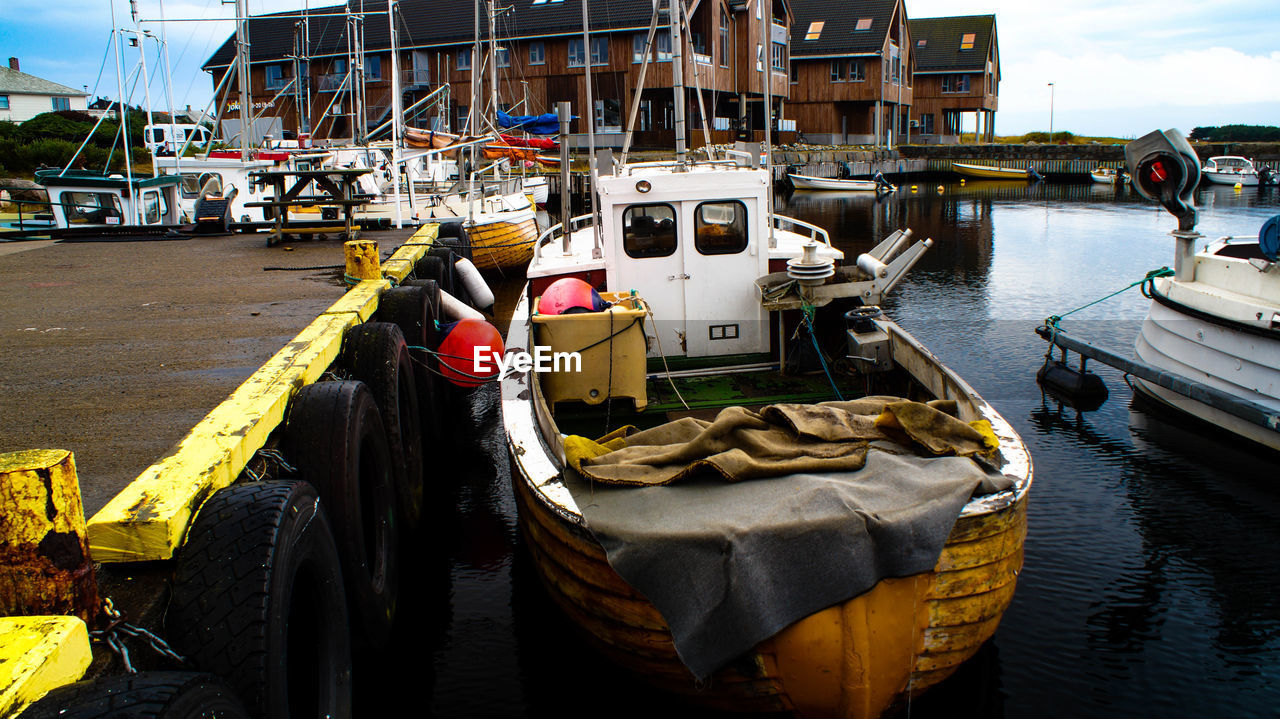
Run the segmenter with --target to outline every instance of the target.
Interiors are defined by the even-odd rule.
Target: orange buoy
[[[500,334],[493,325],[484,320],[464,319],[447,326],[446,333],[437,350],[441,374],[450,382],[461,387],[476,387],[496,377],[498,370],[494,357],[502,357],[505,351]],[[475,361],[478,354],[480,361]]]
[[[540,297],[537,312],[544,315],[558,315],[573,311],[602,311],[607,306],[592,286],[583,280],[573,277],[565,277],[550,284]]]

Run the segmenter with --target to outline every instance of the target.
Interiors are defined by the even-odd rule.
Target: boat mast
[[[681,25],[681,14],[676,7],[676,3],[683,3],[683,0],[669,0],[668,10],[673,58],[672,70],[673,78],[673,95],[674,99],[676,156],[677,162],[684,163],[687,152],[686,136],[685,91],[683,80],[683,67]]]
[[[170,121],[171,125],[176,125],[176,115],[173,101],[172,82],[169,49],[167,43],[167,34],[163,0],[159,0],[159,11],[161,24],[160,29],[161,34],[160,39],[163,51],[163,70]],[[174,158],[176,175],[181,175],[181,157],[188,144],[185,140],[180,147],[175,141],[175,149]]]
[[[249,161],[249,100],[249,48],[247,0],[236,0],[236,67],[239,97],[240,137],[241,161]]]
[[[761,46],[762,89],[764,132],[762,151],[766,173],[766,189],[768,246],[772,248],[776,246],[776,238],[774,232],[774,199],[773,174],[771,156],[771,112],[772,70],[771,66],[772,52],[772,7],[763,7],[767,0],[755,0],[761,4]]]
[[[403,227],[400,190],[401,172],[401,139],[402,107],[398,58],[396,18],[396,10],[399,4],[394,0],[387,0],[387,7],[391,52],[392,96],[392,171],[395,227],[398,229]]]
[[[591,76],[592,57],[590,41],[588,0],[582,0],[582,15],[585,62],[585,78],[588,125],[588,164],[593,222],[592,221],[594,242],[593,257],[601,257],[602,249],[601,227],[598,221],[598,208],[597,183],[598,169],[596,163],[596,151],[594,137],[595,113]],[[567,191],[562,186],[562,192]]]
[[[133,34],[135,43],[139,51],[139,60],[144,91],[145,108],[147,123],[144,127],[144,147],[147,142],[145,135],[148,127],[154,132],[154,121],[149,86],[149,77],[145,57],[145,36],[139,24],[136,0],[130,0],[130,12],[134,25]],[[158,176],[158,165],[153,161],[152,166],[152,177]],[[153,158],[155,153],[153,149]]]
[[[486,4],[488,13],[489,54],[490,94],[489,102],[491,107],[490,112],[485,114],[496,124],[497,113],[499,109],[498,103],[497,66],[496,23],[495,8],[493,0],[484,0]]]
[[[122,49],[120,41],[120,31],[116,26],[116,21],[114,11],[114,0],[111,0],[110,4],[112,23],[112,33],[115,45],[115,56],[118,88],[117,108],[120,120],[120,129],[126,168],[126,180],[130,189],[133,189],[131,158],[124,95],[124,80],[122,67],[123,59]],[[130,213],[135,224],[140,224],[140,203],[133,201],[133,211]]]

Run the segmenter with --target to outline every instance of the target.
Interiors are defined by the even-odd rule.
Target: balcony
[[[279,91],[283,89],[291,82],[292,78],[282,77],[265,77],[264,90],[269,91]]]
[[[340,73],[336,74],[328,74],[319,76],[318,89],[321,92],[330,92],[338,90],[342,86],[348,75],[347,73]]]
[[[404,72],[403,84],[405,90],[415,89],[428,86],[432,84],[432,80],[431,73],[426,69],[409,69]]]

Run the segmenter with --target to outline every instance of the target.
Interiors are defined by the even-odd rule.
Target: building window
[[[658,33],[656,41],[657,49],[657,60],[661,62],[664,61],[671,61],[673,56],[671,42],[671,35],[668,33]]]
[[[560,3],[564,0],[532,0],[531,5],[547,4],[554,3]]]
[[[621,132],[621,104],[617,99],[606,99],[595,100],[595,131],[600,132]]]
[[[891,77],[892,83],[896,85],[901,83],[901,65],[899,49],[896,44],[891,44],[890,51]]]
[[[799,81],[798,64],[793,62],[790,66],[790,80],[791,84],[798,84]]]
[[[286,83],[284,76],[284,66],[280,64],[264,65],[265,90],[278,90],[284,87]]]
[[[859,18],[855,26],[855,31],[863,31],[870,30],[872,25],[872,18]]]
[[[775,43],[771,43],[771,66],[774,71],[785,72],[787,68],[787,47],[785,43]]]
[[[366,80],[379,80],[382,78],[381,67],[381,60],[380,56],[374,55],[365,55],[364,72]]]
[[[745,205],[739,201],[707,202],[698,205],[694,212],[695,248],[700,254],[707,255],[736,254],[746,249],[748,243],[747,214]]]
[[[568,45],[568,67],[585,67],[586,60],[583,41],[579,38],[570,38]]]
[[[471,67],[471,59],[472,51],[469,47],[467,48],[459,49],[457,52],[456,67],[457,70],[469,70]]]
[[[632,62],[637,64],[643,62],[646,54],[647,33],[641,33],[633,36],[633,57]]]
[[[834,59],[831,64],[831,82],[856,82],[865,80],[863,61],[856,59],[846,59]]]
[[[919,132],[922,134],[934,134],[934,114],[921,114],[919,122]]]
[[[623,228],[624,250],[630,258],[646,258],[665,257],[674,254],[677,248],[676,214],[673,207],[668,204],[631,205],[623,212]]]
[[[469,106],[460,105],[456,105],[456,122],[455,127],[462,128],[466,127],[468,125],[469,113]]]
[[[607,65],[609,61],[609,37],[593,37],[591,40],[591,61],[593,65]]]
[[[503,68],[507,68],[511,66],[510,57],[510,52],[508,47],[500,46],[495,49],[496,63],[497,67]]]
[[[757,46],[756,71],[761,73],[764,69],[763,62],[764,53],[763,46],[758,43]]]
[[[705,38],[703,34],[696,32],[692,33],[690,42],[694,53],[698,55],[706,55],[707,53]]]
[[[826,21],[812,21],[809,26],[804,39],[807,41],[810,40],[819,40]]]
[[[721,67],[729,67],[730,63],[729,58],[729,47],[730,29],[728,16],[725,10],[721,7],[719,34],[719,63]]]
[[[970,88],[969,76],[965,74],[953,74],[951,75],[944,75],[942,79],[942,93],[968,93]]]
[[[534,41],[529,44],[529,65],[545,65],[545,45],[543,41]]]
[[[652,107],[652,100],[641,100],[638,115],[638,130],[643,132],[653,130]]]
[[[960,50],[971,50],[974,48],[975,40],[975,33],[967,33],[962,36],[960,46]]]
[[[0,110],[6,110],[10,109],[9,95],[5,94],[0,95]]]
[[[51,98],[53,111],[63,111],[70,110],[69,98],[65,97],[58,97],[56,96]]]

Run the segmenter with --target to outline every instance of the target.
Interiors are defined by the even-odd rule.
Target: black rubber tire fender
[[[391,458],[396,494],[396,506],[402,532],[415,533],[421,519],[424,496],[423,449],[418,389],[414,370],[404,336],[396,324],[384,322],[365,322],[346,331],[340,360],[354,378],[364,382],[372,392],[383,422]]]
[[[444,419],[441,415],[440,398],[445,390],[441,385],[444,381],[438,373],[438,363],[427,349],[434,350],[440,341],[435,321],[440,315],[439,289],[434,280],[417,280],[414,286],[393,288],[384,292],[381,297],[375,319],[396,324],[401,330],[408,345],[419,394],[420,428],[425,455],[430,455],[444,432]]]
[[[20,715],[22,719],[248,719],[250,715],[227,682],[212,674],[180,671],[148,671],[134,674],[104,676],[55,688],[30,706]]]
[[[357,380],[316,382],[299,390],[289,406],[283,444],[286,456],[297,469],[299,478],[314,484],[330,518],[346,584],[354,635],[362,645],[378,648],[387,645],[395,615],[398,586],[398,542],[393,469],[385,431],[376,401],[368,386]]]
[[[171,602],[166,617],[167,635],[175,649],[196,668],[225,678],[254,717],[350,716],[352,703],[351,652],[347,605],[339,556],[327,516],[316,489],[303,481],[270,481],[240,483],[216,492],[202,505],[177,556]]]
[[[470,245],[464,229],[461,222],[441,223],[437,237],[429,253],[433,255],[447,251],[451,251],[458,256],[472,258]]]
[[[448,257],[443,254],[424,257],[415,264],[414,275],[418,280],[435,280],[440,289],[452,294],[454,285],[454,273],[452,267],[452,261],[456,261],[450,252]]]

